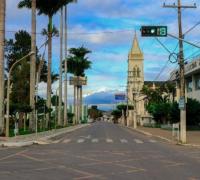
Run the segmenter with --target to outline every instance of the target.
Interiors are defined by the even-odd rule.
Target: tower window
[[[136,68],[133,68],[133,77],[136,77]]]
[[[141,72],[139,68],[137,68],[137,77],[140,77],[140,74]]]

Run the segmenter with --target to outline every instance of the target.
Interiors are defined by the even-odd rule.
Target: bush
[[[177,101],[174,103],[152,103],[147,106],[147,108],[148,112],[152,114],[154,118],[154,120],[158,123],[164,124],[168,121],[170,121],[170,123],[176,123],[180,122],[180,112]],[[187,126],[199,126],[200,124],[200,102],[199,102],[196,100],[192,99],[188,99],[187,102],[186,116],[187,120]]]
[[[176,102],[174,103],[172,103],[170,111],[170,122],[171,124],[176,123],[178,123],[180,120],[180,111],[178,105],[178,103]]]
[[[187,104],[187,114],[186,112],[187,120],[187,125],[190,126],[199,126],[200,124],[200,102],[199,102],[196,100],[192,99],[188,99]]]
[[[161,124],[164,123],[164,124],[167,123],[168,119],[169,121],[170,114],[170,110],[171,104],[169,103],[152,103],[148,105],[147,108],[148,112],[152,114],[154,118],[155,121],[160,124],[161,122]]]

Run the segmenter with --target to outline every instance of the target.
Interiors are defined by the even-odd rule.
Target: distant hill
[[[99,109],[106,111],[109,111],[115,108],[115,104],[119,103],[121,101],[116,101],[115,98],[115,94],[120,92],[116,91],[103,91],[101,92],[97,92],[87,96],[84,99],[84,103],[90,105],[97,105]]]

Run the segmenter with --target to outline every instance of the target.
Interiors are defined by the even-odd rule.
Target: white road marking
[[[63,140],[63,143],[67,143],[71,142],[71,139],[67,139]]]
[[[78,138],[77,143],[82,143],[86,140],[84,139],[79,139]]]
[[[142,141],[138,139],[134,139],[135,142],[139,144],[143,144],[143,141]]]
[[[91,135],[86,135],[88,136],[79,136],[82,138],[87,139],[91,139]]]
[[[60,140],[56,140],[51,143],[56,144],[60,142]]]
[[[153,139],[149,140],[149,142],[154,143],[158,142],[155,140],[151,140]]]
[[[93,138],[91,142],[94,143],[98,143],[99,141],[99,140],[95,138],[94,140]]]
[[[127,143],[129,142],[125,139],[120,139],[121,143]]]
[[[113,140],[108,138],[106,140],[107,143],[113,143]]]

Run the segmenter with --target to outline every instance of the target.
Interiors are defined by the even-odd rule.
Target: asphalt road
[[[94,180],[98,179],[121,180],[191,180],[200,180],[200,149],[180,146],[169,144],[158,139],[148,137],[121,126],[103,122],[97,122],[88,127],[76,131],[59,137],[52,140],[53,143],[46,145],[34,145],[29,147],[8,149],[4,148],[0,149],[0,180],[57,180]]]

